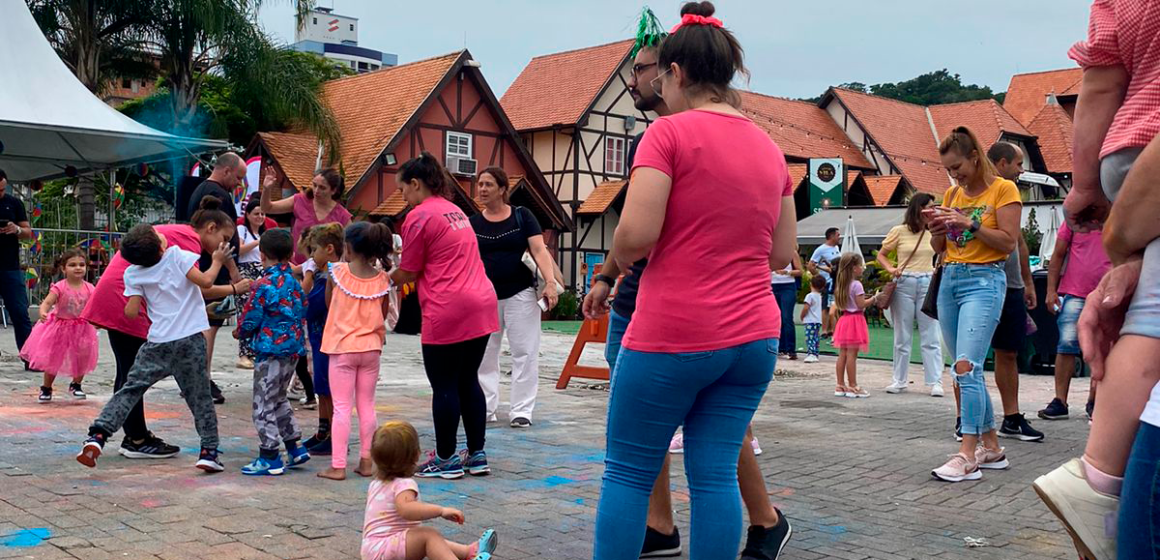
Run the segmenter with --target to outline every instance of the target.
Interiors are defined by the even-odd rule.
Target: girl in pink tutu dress
[[[854,253],[842,254],[838,262],[835,284],[835,296],[833,306],[840,314],[833,336],[832,345],[840,350],[836,368],[837,383],[834,396],[853,398],[867,398],[870,394],[857,385],[857,359],[859,351],[867,351],[869,335],[867,323],[863,314],[865,308],[875,304],[879,293],[867,298],[864,289],[858,278],[862,276],[864,269],[864,262],[860,254]]]
[[[76,399],[87,398],[81,386],[84,376],[96,368],[98,356],[97,330],[80,316],[94,289],[93,285],[84,280],[88,265],[86,254],[78,249],[71,249],[62,254],[57,260],[56,269],[64,272],[64,279],[52,285],[49,293],[39,306],[39,320],[21,350],[20,356],[29,363],[31,368],[44,371],[44,381],[40,391],[39,402],[46,403],[51,401],[55,378],[59,375],[72,377],[68,392]]]

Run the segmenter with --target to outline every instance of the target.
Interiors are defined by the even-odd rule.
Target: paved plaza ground
[[[301,470],[278,477],[244,477],[238,470],[256,455],[257,439],[250,418],[250,372],[233,369],[236,342],[223,330],[213,370],[228,400],[218,408],[226,472],[208,476],[193,468],[198,441],[187,410],[172,379],[161,383],[146,395],[151,430],[184,449],[177,458],[155,461],[126,460],[115,453],[119,435],[94,471],[73,460],[89,424],[112,393],[113,359],[102,332],[102,365],[85,383],[88,401],[61,399],[65,383],[58,380],[58,400],[46,406],[35,402],[39,379],[14,361],[11,330],[0,331],[0,458],[0,558],[73,559],[357,559],[367,480],[355,476],[340,483],[315,478],[328,458],[316,458]],[[1065,532],[1031,490],[1031,480],[1081,452],[1089,427],[1078,414],[1068,421],[1034,423],[1048,435],[1045,443],[1006,442],[1012,469],[986,472],[983,481],[952,485],[931,480],[930,471],[955,451],[953,397],[935,399],[920,391],[889,396],[880,390],[889,382],[889,363],[861,362],[861,385],[872,390],[872,399],[832,398],[834,357],[824,357],[820,363],[782,362],[754,421],[764,452],[759,458],[772,500],[793,522],[794,534],[783,559],[1075,559]],[[464,510],[468,522],[462,527],[439,521],[430,522],[450,536],[469,542],[485,527],[500,532],[499,559],[591,559],[594,519],[602,470],[607,386],[575,381],[566,391],[553,388],[573,337],[546,332],[542,352],[540,397],[532,430],[513,430],[505,422],[489,426],[487,447],[494,473],[490,478],[420,482],[423,500]],[[393,335],[387,337],[377,401],[378,419],[401,418],[416,424],[426,449],[433,445],[429,388],[422,369],[418,337]],[[1050,399],[1050,378],[1022,376],[1022,404],[1030,416]],[[673,462],[678,526],[687,534],[689,503],[681,462]],[[1073,411],[1081,410],[1088,390],[1084,379],[1073,384]],[[307,434],[317,425],[314,411],[298,410],[298,418]],[[600,363],[601,345],[586,352],[583,362]],[[967,548],[966,537],[985,539],[985,547]],[[922,378],[916,367],[911,380]]]

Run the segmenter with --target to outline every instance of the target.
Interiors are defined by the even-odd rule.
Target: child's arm
[[[383,296],[382,301],[382,313],[384,318],[389,316],[390,304],[390,297],[389,293]]]
[[[303,280],[301,283],[302,288],[304,293],[309,293],[312,289],[315,279],[315,271],[309,271],[303,270]]]
[[[58,299],[58,294],[51,290],[50,292],[41,303],[39,307],[39,313],[38,322],[44,322],[46,319],[48,314],[55,305]]]
[[[328,308],[330,307],[333,293],[334,282],[333,277],[326,283],[325,294],[325,301]]]
[[[861,294],[855,298],[855,303],[859,310],[862,310],[876,304],[880,293],[877,292],[868,298],[865,294]]]
[[[410,521],[423,521],[440,517],[463,525],[465,519],[463,513],[456,509],[443,507],[418,501],[416,492],[412,490],[405,490],[396,495],[395,504],[397,513],[404,519]]]
[[[807,299],[803,304],[803,308],[799,318],[801,320],[804,322],[804,320],[809,312],[811,305]]]
[[[237,338],[249,338],[260,326],[266,300],[266,294],[264,288],[270,284],[263,284],[258,286],[254,295],[248,299],[239,319],[235,332]]]
[[[134,295],[129,298],[124,310],[125,317],[131,320],[135,320],[139,315],[141,304],[143,300],[142,296]]]
[[[230,249],[227,243],[223,243],[212,253],[213,261],[210,267],[205,271],[200,271],[195,265],[187,272],[186,277],[196,285],[204,290],[212,288],[224,262],[229,255]]]

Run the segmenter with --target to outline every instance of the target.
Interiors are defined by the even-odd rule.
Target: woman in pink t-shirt
[[[490,334],[498,330],[497,298],[492,283],[486,276],[474,231],[463,211],[450,200],[453,179],[431,154],[423,152],[421,156],[404,162],[395,180],[411,208],[402,227],[403,249],[400,265],[390,276],[397,285],[416,281],[422,316],[422,350],[425,369],[433,390],[432,407],[436,436],[436,448],[416,473],[417,477],[450,479],[462,477],[465,471],[473,475],[484,475],[490,473],[484,448],[486,416],[486,400],[477,376]],[[457,435],[460,417],[463,421],[467,447],[461,454],[456,453]]]
[[[641,280],[636,310],[625,335],[612,380],[608,417],[605,469],[596,521],[595,558],[630,560],[639,556],[644,536],[648,494],[663,463],[670,439],[679,425],[684,425],[684,450],[693,510],[690,558],[735,558],[742,532],[741,502],[736,479],[737,459],[747,427],[771,379],[779,349],[780,312],[769,286],[769,271],[789,265],[794,249],[796,225],[791,185],[783,153],[766,134],[737,109],[737,93],[729,87],[736,72],[745,72],[740,44],[712,15],[711,3],[695,2],[684,5],[681,24],[661,43],[658,62],[661,73],[652,85],[674,113],[651,124],[637,151],[624,211],[614,239],[614,250],[623,268],[645,256],[650,262]],[[782,545],[790,533],[788,522],[779,514],[775,526],[761,528]]]
[[[277,172],[271,167],[266,168],[261,197],[261,208],[267,214],[294,214],[290,233],[296,244],[302,232],[316,225],[330,223],[338,223],[345,227],[351,220],[351,213],[342,206],[340,199],[344,191],[344,181],[342,175],[334,169],[326,169],[315,175],[310,188],[293,196],[275,201],[272,196],[280,187],[280,182]],[[301,265],[308,257],[296,247],[291,262],[296,265]]]

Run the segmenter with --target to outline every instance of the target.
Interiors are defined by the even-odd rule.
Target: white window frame
[[[445,141],[445,158],[454,157],[471,159],[473,151],[473,135],[466,133],[451,131],[447,131]],[[466,140],[465,147],[459,140]]]
[[[625,174],[626,144],[626,139],[613,136],[607,136],[605,140],[605,172],[608,174],[619,175],[623,176]]]

